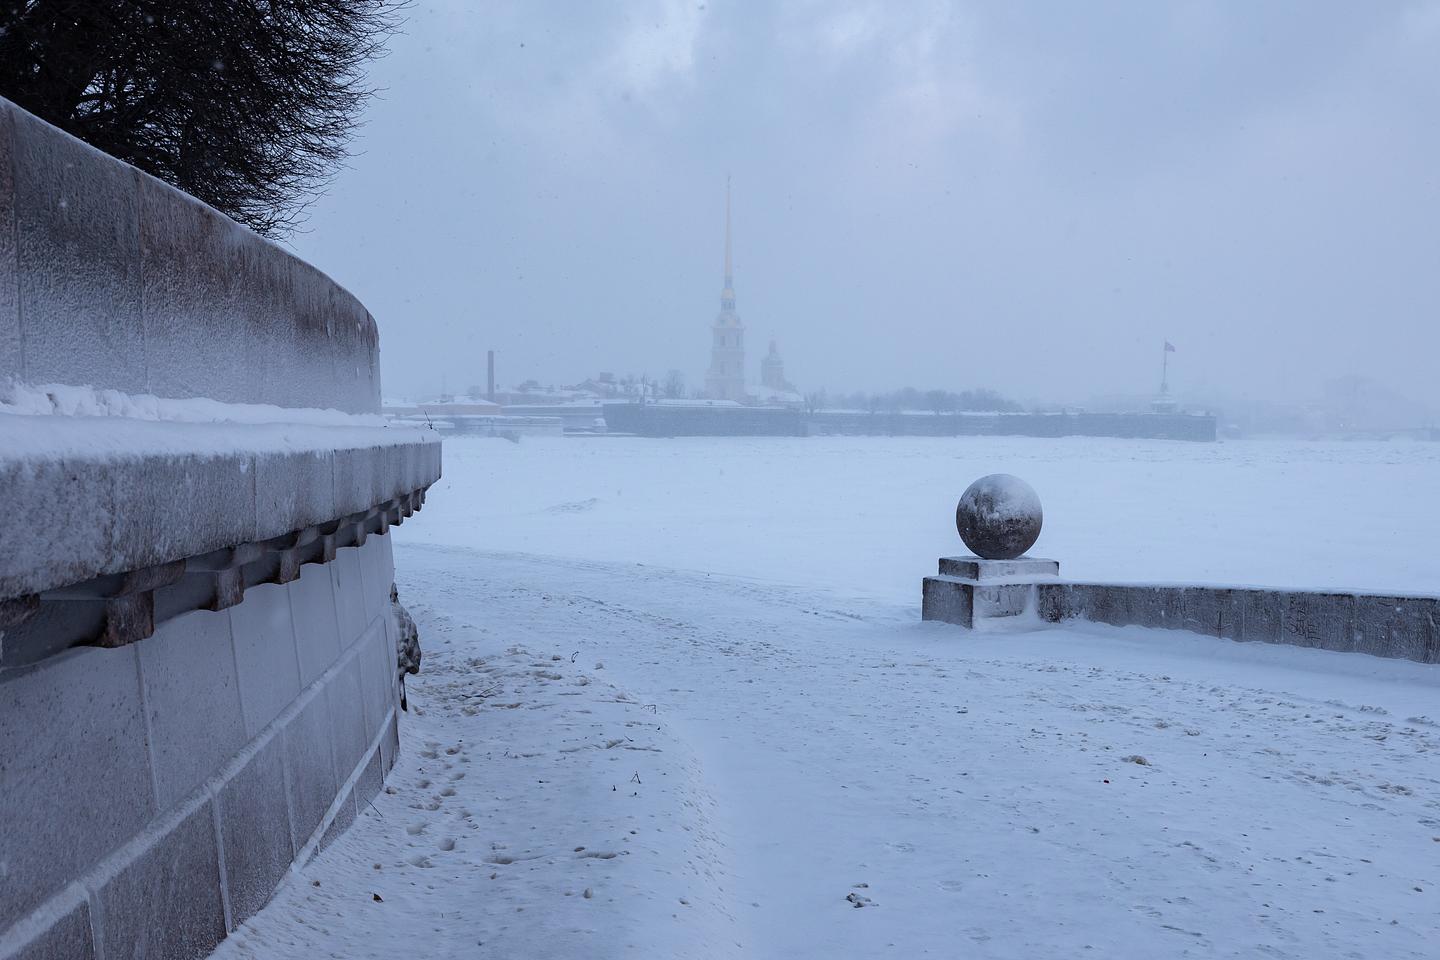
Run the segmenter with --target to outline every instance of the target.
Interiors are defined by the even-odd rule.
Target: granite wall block
[[[152,783],[137,650],[133,646],[114,650],[87,649],[72,651],[31,668],[0,674],[0,795],[5,799],[0,843],[0,931],[6,928],[133,836],[158,812]],[[71,829],[55,830],[55,824],[70,824]]]
[[[186,814],[174,828],[162,831],[128,863],[96,891],[102,910],[105,960],[194,960],[211,952],[226,935],[214,811],[208,799]]]
[[[176,805],[240,750],[247,741],[234,649],[231,640],[231,620],[226,612],[196,611],[161,624],[153,636],[136,644],[150,719],[150,750],[160,810]]]
[[[248,761],[218,792],[217,800],[225,858],[226,883],[231,906],[232,922],[237,924],[254,915],[267,902],[293,860],[295,853],[286,791],[284,737],[278,733],[265,741]]]
[[[291,585],[261,584],[247,590],[242,603],[227,610],[230,619],[247,737],[255,737],[299,694],[301,687],[300,672],[291,607]]]

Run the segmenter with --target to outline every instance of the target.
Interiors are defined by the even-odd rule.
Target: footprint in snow
[[[546,508],[545,512],[553,514],[566,514],[584,512],[594,509],[600,502],[598,498],[589,498],[584,500],[561,503]]]

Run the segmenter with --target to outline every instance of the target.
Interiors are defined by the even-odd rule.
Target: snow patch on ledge
[[[421,427],[380,423],[372,426],[347,420],[336,423],[185,421],[147,420],[113,416],[22,415],[0,410],[0,464],[19,461],[35,462],[62,459],[74,461],[113,462],[156,456],[197,456],[205,458],[267,454],[304,453],[322,454],[335,450],[440,443],[437,432]]]
[[[57,383],[29,384],[0,381],[0,414],[35,416],[109,417],[148,421],[168,421],[193,423],[300,424],[361,426],[371,427],[386,426],[385,418],[379,414],[351,414],[335,409],[289,408],[268,404],[229,403],[201,397],[187,398],[164,398],[149,394],[130,394],[119,390]]]

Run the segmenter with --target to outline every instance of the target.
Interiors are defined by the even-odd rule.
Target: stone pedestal
[[[939,559],[939,575],[925,578],[923,584],[922,619],[951,623],[974,629],[994,629],[1037,622],[1037,583],[1058,580],[1059,566],[1058,561],[1025,557],[1009,560],[989,560],[971,556]]]

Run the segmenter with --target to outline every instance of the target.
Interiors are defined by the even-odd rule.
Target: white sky
[[[484,350],[499,350],[500,381],[572,382],[600,370],[661,375],[673,366],[701,385],[720,284],[724,176],[733,174],[737,305],[749,329],[752,379],[768,338],[778,337],[789,377],[803,388],[994,387],[1020,398],[1057,401],[1155,389],[1162,339],[1176,343],[1171,379],[1178,387],[1275,398],[1310,396],[1325,379],[1353,373],[1390,381],[1410,397],[1440,405],[1440,2],[1121,3],[641,2],[418,2],[373,79],[386,93],[371,105],[355,159],[317,206],[295,249],[357,294],[380,321],[386,394],[426,393],[484,382]]]

